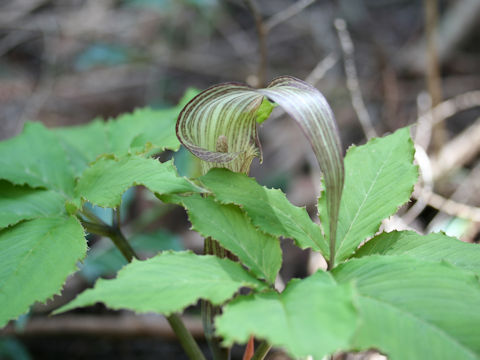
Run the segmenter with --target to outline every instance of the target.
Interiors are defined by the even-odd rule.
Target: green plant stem
[[[128,262],[130,262],[134,259],[132,258],[139,259],[139,258],[132,247],[123,234],[120,228],[120,212],[119,208],[114,209],[112,215],[112,232],[110,236],[111,240],[113,241],[115,245],[121,252]]]
[[[120,216],[118,211],[114,211],[113,226],[109,226],[94,214],[87,209],[83,208],[82,215],[95,222],[81,220],[82,224],[88,232],[104,236],[109,237],[129,263],[134,259],[139,259],[138,255],[134,251],[121,231],[119,222]],[[190,359],[193,360],[206,360],[198,345],[192,335],[185,326],[179,315],[174,314],[165,317],[178,338],[180,343]]]
[[[88,232],[108,237],[112,240],[115,246],[119,249],[122,254],[127,260],[129,262],[131,262],[133,258],[138,258],[133,249],[128,242],[122,233],[119,228],[115,228],[108,225],[104,223],[100,218],[96,222],[92,222],[81,220],[82,224]]]
[[[206,360],[198,345],[191,334],[185,326],[181,319],[179,315],[175,314],[170,315],[166,317],[171,327],[179,339],[179,341],[182,346],[190,359],[194,360],[195,359],[202,360]]]
[[[208,344],[212,354],[214,360],[221,360],[230,359],[230,349],[221,346],[221,339],[215,336],[214,331],[214,325],[213,321],[215,316],[220,313],[220,307],[214,306],[208,301],[202,301],[201,303],[202,319],[205,335]]]
[[[263,360],[268,352],[271,348],[271,345],[266,341],[262,341],[257,348],[251,360]]]
[[[332,235],[331,238],[329,242],[329,249],[330,251],[329,260],[327,260],[327,271],[328,271],[332,270],[335,265],[335,255],[336,250],[335,247],[336,245],[334,240],[331,240],[335,238]]]
[[[221,339],[214,334],[214,320],[215,316],[221,313],[221,308],[213,305],[208,301],[203,300],[201,303],[202,320],[206,339],[212,354],[214,360],[226,360],[230,358],[230,349],[221,346]],[[210,238],[205,238],[204,243],[204,253],[207,255],[214,255],[221,258],[229,257],[226,251],[217,241]]]
[[[132,258],[138,259],[138,257],[129,243],[120,230],[114,228],[111,233],[109,237],[127,260],[129,262],[130,262],[134,259]]]
[[[83,226],[86,230],[87,232],[103,236],[109,237],[110,235],[110,230],[108,226],[104,226],[104,225],[84,220],[80,220]]]

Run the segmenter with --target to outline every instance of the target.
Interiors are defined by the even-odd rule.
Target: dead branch
[[[334,53],[331,53],[317,64],[310,74],[306,77],[305,81],[309,83],[314,86],[318,83],[333,66],[337,63],[338,59],[338,55]]]
[[[306,8],[315,2],[317,0],[299,0],[290,6],[274,15],[268,19],[265,23],[265,30],[267,33],[275,27],[283,22],[300,13]]]
[[[338,18],[334,21],[344,58],[344,66],[347,79],[347,87],[351,96],[353,106],[358,118],[363,131],[367,139],[377,136],[377,134],[372,124],[372,122],[365,105],[359,84],[358,77],[354,60],[354,46],[347,28],[346,23],[343,19]]]
[[[421,188],[419,188],[414,192],[413,197],[417,199],[421,199],[425,201],[432,207],[449,215],[461,218],[475,222],[480,222],[480,207],[469,206],[444,197],[431,191]]]
[[[480,1],[476,0],[464,0],[454,2],[441,18],[436,31],[438,37],[437,48],[439,63],[442,64],[449,60],[451,56],[455,54],[455,50],[459,45],[474,28],[477,24],[480,13]],[[420,73],[424,73],[426,64],[425,51],[424,52],[426,40],[423,36],[420,40],[402,51],[403,55],[398,60],[398,64],[400,68],[411,72]]]
[[[264,87],[266,84],[267,58],[267,46],[266,41],[267,31],[266,31],[262,16],[255,1],[256,0],[244,0],[247,6],[251,12],[253,16],[255,21],[255,25],[258,38],[258,42],[259,60],[259,64],[257,74],[257,82],[259,87]]]
[[[426,45],[427,68],[427,84],[428,90],[431,100],[431,106],[433,107],[439,104],[442,100],[441,78],[437,50],[436,30],[438,15],[438,5],[437,0],[424,0],[425,12],[425,30],[427,46]],[[432,139],[433,151],[436,152],[440,151],[446,139],[446,131],[444,123],[437,123],[432,129]]]
[[[456,96],[439,104],[429,111],[419,116],[414,137],[415,143],[421,145],[424,149],[428,148],[431,137],[431,130],[432,126],[441,121],[445,120],[459,112],[472,108],[480,106],[480,89],[462,94]]]
[[[451,200],[462,203],[473,203],[471,202],[480,199],[472,197],[472,194],[478,194],[480,191],[480,183],[478,180],[480,177],[480,162],[478,162],[473,168],[467,176],[462,181],[454,192],[450,197]],[[429,232],[436,228],[441,223],[445,222],[449,217],[447,214],[439,212],[430,222],[427,227],[427,231]],[[472,224],[470,231],[467,230],[462,239],[471,237],[475,236],[474,229],[478,227],[479,224]]]
[[[480,152],[480,117],[476,122],[469,126],[443,147],[436,157],[432,158],[433,175],[434,179],[438,179],[468,163],[476,157]]]

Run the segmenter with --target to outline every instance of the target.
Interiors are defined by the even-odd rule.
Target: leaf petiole
[[[134,259],[140,259],[123,234],[120,228],[120,212],[116,209],[113,213],[113,226],[110,226],[98,217],[91,211],[84,207],[80,213],[85,217],[92,221],[81,220],[81,223],[88,232],[104,236],[109,237],[129,263]],[[178,338],[180,343],[191,360],[206,360],[198,345],[192,335],[186,327],[178,314],[172,314],[165,317]]]

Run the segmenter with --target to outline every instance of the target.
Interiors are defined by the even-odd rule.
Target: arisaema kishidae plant
[[[333,262],[335,249],[336,230],[341,196],[344,182],[344,168],[342,152],[337,128],[332,111],[325,98],[316,88],[305,82],[290,76],[283,76],[275,79],[264,89],[255,89],[243,84],[235,83],[225,83],[213,86],[203,91],[189,102],[180,113],[176,126],[177,135],[181,143],[196,156],[202,160],[201,164],[203,173],[214,167],[223,167],[235,172],[248,173],[253,158],[257,156],[261,157],[261,146],[259,142],[257,126],[268,118],[274,106],[278,105],[298,124],[310,143],[323,173],[329,221],[329,252],[326,256],[330,269],[334,266]]]

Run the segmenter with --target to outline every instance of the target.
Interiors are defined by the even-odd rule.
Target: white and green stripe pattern
[[[195,155],[204,160],[204,172],[213,167],[226,167],[235,172],[247,172],[253,157],[261,154],[260,145],[258,141],[256,125],[256,114],[264,97],[279,104],[300,126],[312,146],[325,179],[327,202],[330,221],[330,249],[334,249],[339,207],[344,181],[344,167],[340,141],[333,114],[325,98],[318,90],[302,80],[287,76],[274,79],[265,89],[254,89],[248,86],[236,83],[225,83],[208,88],[188,103],[179,115],[176,130],[179,141]],[[226,139],[228,149],[224,146],[218,146],[219,138]]]
[[[228,168],[238,173],[247,161],[249,166],[254,157],[258,155],[257,146],[256,113],[264,97],[245,85],[232,83],[226,83],[211,87],[202,92],[185,106],[179,116],[176,127],[177,135],[181,143],[195,155],[210,164],[203,164],[205,173],[210,167],[224,167],[221,163],[229,163]],[[225,136],[228,147],[228,153],[217,150],[217,142],[220,136]]]

